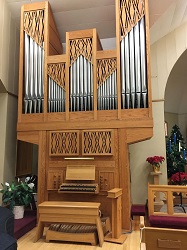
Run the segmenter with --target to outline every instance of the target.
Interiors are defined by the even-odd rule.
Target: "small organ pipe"
[[[70,84],[71,88],[70,93],[70,110],[73,111],[80,111],[93,110],[93,77],[92,64],[82,55],[80,55],[72,64],[70,68]]]
[[[116,88],[117,90],[116,83],[116,71],[114,71],[104,82],[100,84],[97,90],[98,104],[98,110],[109,110],[116,109],[117,105],[117,93]]]
[[[60,86],[49,76],[48,79],[48,112],[64,112],[65,110],[65,90]]]

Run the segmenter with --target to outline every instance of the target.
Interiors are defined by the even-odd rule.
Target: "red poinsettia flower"
[[[162,156],[152,156],[154,157],[149,157],[145,160],[148,162],[152,165],[157,165],[162,164],[162,162],[166,159]]]
[[[184,172],[175,172],[177,173],[173,174],[169,180],[169,184],[178,185],[186,185],[187,183],[187,174]]]

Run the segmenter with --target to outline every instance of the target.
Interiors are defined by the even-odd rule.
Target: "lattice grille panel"
[[[104,130],[106,131],[84,131],[83,134],[83,138],[82,140],[83,144],[82,148],[83,147],[82,151],[83,155],[112,155],[112,146],[113,142],[112,137],[112,131],[108,131]]]
[[[56,132],[56,131],[50,133],[50,155],[53,156],[72,155],[78,155],[79,153],[79,135],[78,131],[70,131]]]
[[[120,11],[119,9],[120,18],[121,36],[124,37],[136,24],[144,15],[145,13],[145,0],[121,0],[120,3]]]
[[[116,58],[108,58],[110,59],[105,59],[97,60],[97,75],[98,87],[115,71],[116,71],[117,67],[117,62]]]
[[[55,64],[48,64],[48,74],[58,85],[64,89],[65,89],[65,63],[57,63]]]
[[[92,49],[93,51],[92,44],[92,39],[90,38],[84,38],[82,39],[78,39],[70,40],[70,61],[71,65],[80,55],[83,55],[90,63],[92,60]]]
[[[24,12],[24,31],[37,43],[42,47],[43,46],[44,38],[44,10],[36,10],[38,11],[34,11]]]

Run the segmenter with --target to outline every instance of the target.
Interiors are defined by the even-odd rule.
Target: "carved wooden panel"
[[[125,36],[136,24],[144,15],[145,11],[145,0],[120,0],[120,7],[119,12],[120,18],[120,22],[121,36]]]
[[[92,44],[92,39],[90,38],[81,38],[83,39],[78,39],[70,40],[70,61],[71,65],[80,55],[83,55],[90,63],[92,60],[92,55],[93,51]]]
[[[116,58],[110,58],[108,59],[101,59],[97,60],[97,76],[98,86],[102,84],[115,70],[116,72],[117,66],[117,62]]]
[[[55,132],[50,132],[49,147],[49,155],[52,156],[64,156],[75,155],[79,155],[79,132],[77,131],[53,131]]]
[[[99,174],[99,180],[100,192],[104,191],[108,191],[114,188],[115,187],[114,178],[114,172],[108,171],[109,172],[104,171],[100,171]]]
[[[65,89],[65,63],[55,63],[51,64],[48,64],[47,68],[48,72],[47,72],[50,77],[61,87],[64,89]]]
[[[42,47],[43,46],[44,38],[44,10],[38,10],[34,11],[24,12],[24,31],[37,43]]]
[[[82,154],[85,155],[97,155],[101,156],[102,155],[112,155],[113,153],[113,131],[111,130],[97,130],[93,131],[83,131],[82,134]]]
[[[57,190],[59,189],[61,184],[62,184],[64,176],[63,170],[61,171],[48,171],[47,187],[48,190]]]

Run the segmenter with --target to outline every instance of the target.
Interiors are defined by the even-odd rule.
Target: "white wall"
[[[15,23],[12,19],[8,6],[5,0],[1,0],[0,3],[0,74],[1,86],[2,84],[4,89],[3,92],[5,93],[0,93],[0,112],[1,116],[0,123],[0,136],[1,140],[0,145],[0,183],[4,183],[6,181],[11,182],[15,175],[16,148],[16,134],[17,112],[17,102],[18,76],[18,69],[19,41],[19,32],[16,28]]]
[[[133,204],[137,204],[146,203],[147,197],[147,190],[148,182],[153,184],[153,176],[149,175],[152,169],[149,163],[145,162],[147,157],[157,155],[165,157],[165,140],[164,119],[164,115],[163,111],[164,107],[164,102],[162,101],[160,102],[153,102],[153,109],[154,125],[153,132],[154,136],[149,140],[131,145],[129,146],[130,154],[131,180],[131,195]],[[160,177],[160,184],[167,184],[167,175],[166,162],[162,162],[161,169],[162,174]]]

